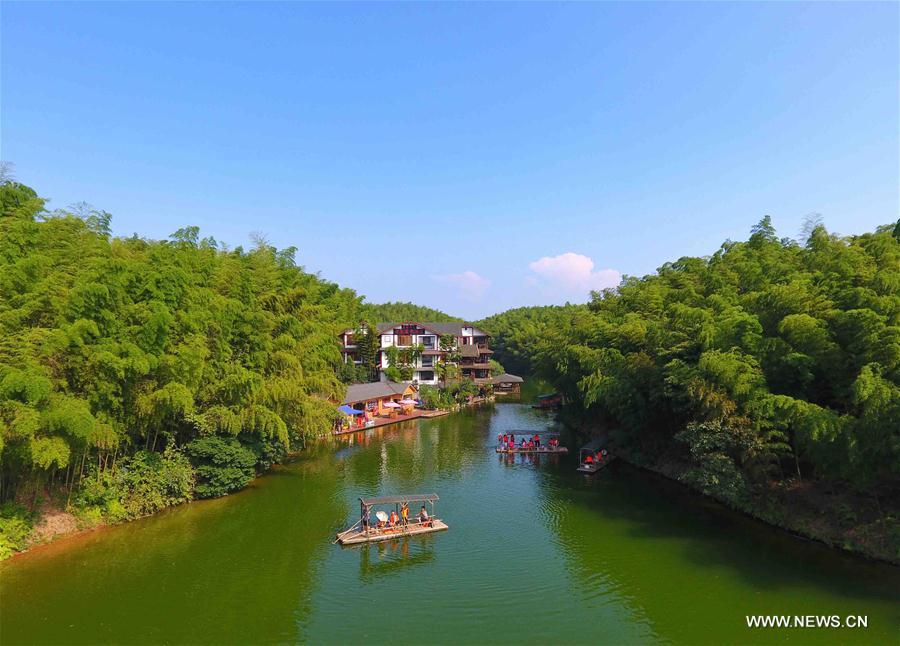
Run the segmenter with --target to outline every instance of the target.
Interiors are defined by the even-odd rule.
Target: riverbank
[[[196,498],[176,505],[171,505],[158,510],[154,513],[112,522],[107,519],[85,514],[80,514],[63,504],[47,502],[40,507],[24,548],[14,550],[5,556],[0,555],[0,561],[13,558],[47,545],[105,528],[124,524],[152,516],[166,510],[200,501]],[[418,410],[412,415],[400,415],[387,419],[381,419],[373,426],[332,433],[337,437],[396,425],[408,421],[441,417],[494,400],[492,398],[478,397],[464,405],[458,405],[452,410],[441,409],[435,410]],[[271,468],[258,474],[247,486],[259,478],[269,473]],[[288,460],[299,456],[303,451],[288,455]],[[226,497],[244,490],[239,489],[219,497]]]
[[[619,450],[616,455],[630,465],[672,480],[699,494],[713,499],[740,513],[801,538],[818,542],[830,547],[869,559],[900,566],[900,509],[896,500],[887,499],[881,500],[855,493],[834,483],[795,480],[769,483],[764,491],[754,491],[744,505],[732,505],[693,486],[683,478],[690,465],[685,462],[673,459],[648,460],[634,453]]]
[[[369,425],[334,431],[333,435],[338,436],[352,434],[396,424],[417,419],[426,419],[451,414],[452,410],[416,410],[410,414],[398,414],[389,418],[377,418]]]

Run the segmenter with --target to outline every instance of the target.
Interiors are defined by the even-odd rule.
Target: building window
[[[399,335],[397,338],[397,346],[412,346],[412,336],[406,335]]]
[[[423,336],[421,338],[422,344],[425,349],[435,349],[435,336]]]
[[[421,371],[419,374],[419,381],[434,381],[434,371]]]
[[[432,367],[434,364],[434,357],[430,355],[421,357],[421,365],[424,367]]]

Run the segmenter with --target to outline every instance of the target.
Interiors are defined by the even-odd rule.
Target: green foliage
[[[0,506],[0,560],[7,558],[14,552],[25,549],[28,544],[28,539],[32,530],[32,524],[30,515],[24,507],[8,503]]]
[[[777,237],[769,217],[754,227],[748,242],[727,242],[710,258],[681,258],[642,278],[626,277],[616,289],[593,294],[590,304],[513,309],[480,322],[494,337],[495,356],[509,368],[547,378],[593,420],[602,420],[617,428],[622,442],[643,456],[680,456],[694,465],[685,477],[696,486],[736,505],[750,489],[772,478],[813,477],[846,481],[859,491],[894,485],[900,476],[900,243],[891,225],[866,234],[842,238],[830,234],[820,225],[811,226],[805,245]]]
[[[133,519],[154,513],[166,507],[192,500],[195,481],[194,471],[188,458],[179,450],[169,446],[162,454],[142,450],[120,461],[114,469],[95,470],[82,481],[82,486],[74,502],[75,508],[84,511],[93,509],[98,511],[103,517],[113,522]]]
[[[586,305],[566,305],[564,306],[542,306],[517,308],[480,320],[477,325],[493,335],[491,348],[496,352],[495,356],[507,369],[516,374],[537,374],[542,367],[534,352],[540,341],[545,337],[547,332],[568,319],[577,311],[586,311]]]
[[[197,496],[203,498],[222,496],[232,491],[245,487],[254,476],[257,457],[254,452],[244,447],[236,440],[212,436],[195,440],[186,446],[186,451],[195,467],[198,478],[196,489]]]
[[[444,409],[449,409],[453,407],[456,402],[452,393],[448,388],[441,388],[428,385],[422,385],[419,389],[419,398],[422,402],[424,408],[429,410]]]
[[[464,320],[434,309],[406,302],[390,302],[381,304],[374,304],[364,303],[361,310],[369,320],[380,322],[408,322],[412,321],[421,322],[460,322]]]
[[[305,438],[330,432],[335,411],[332,402],[343,398],[344,388],[335,369],[341,364],[337,334],[351,321],[365,320],[360,298],[296,266],[294,249],[276,250],[259,239],[252,250],[225,250],[194,227],[184,227],[165,241],[110,237],[110,215],[83,203],[48,214],[34,190],[8,181],[0,186],[0,449],[0,500],[13,500],[19,491],[39,489],[49,483],[76,488],[89,480],[84,466],[113,464],[113,457],[143,449],[153,454],[209,436],[236,437],[259,449],[257,457],[262,465],[303,444]],[[355,374],[346,381],[369,375]]]
[[[704,492],[736,506],[745,499],[748,491],[744,476],[736,463],[747,448],[741,433],[719,422],[691,423],[686,429],[676,435],[676,439],[688,445],[693,459],[693,466],[683,474],[682,480]]]
[[[472,381],[468,379],[462,379],[448,384],[442,387],[423,385],[419,388],[419,397],[425,409],[449,409],[455,406],[467,403],[468,399],[479,394],[479,387]]]
[[[479,388],[471,379],[461,379],[448,384],[444,389],[448,397],[454,402],[458,404],[465,404],[469,398],[479,394]]]

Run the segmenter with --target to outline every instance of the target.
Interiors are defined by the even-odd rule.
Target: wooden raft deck
[[[497,446],[495,451],[498,453],[511,453],[534,454],[561,454],[568,453],[567,447],[562,446],[554,448],[544,447],[529,449],[516,448],[512,449]]]
[[[616,458],[608,457],[601,462],[595,462],[589,465],[587,464],[581,464],[576,470],[582,473],[592,474],[606,467]]]
[[[450,410],[416,410],[412,413],[407,415],[399,414],[389,418],[385,417],[379,417],[374,420],[374,423],[367,426],[356,427],[333,431],[333,435],[343,435],[363,432],[382,427],[416,419],[428,419],[450,414]]]
[[[407,536],[413,536],[446,530],[450,527],[438,519],[433,519],[433,526],[427,526],[416,523],[411,523],[406,527],[399,526],[395,528],[385,529],[370,529],[368,535],[360,529],[349,530],[338,535],[337,540],[341,545],[352,545],[390,540]]]

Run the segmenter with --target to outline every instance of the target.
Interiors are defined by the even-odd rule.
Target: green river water
[[[84,643],[571,643],[898,643],[900,576],[897,568],[863,561],[790,536],[731,512],[674,484],[620,464],[589,478],[575,472],[575,456],[508,459],[493,452],[497,433],[505,429],[545,428],[552,420],[522,404],[500,403],[430,420],[412,422],[316,444],[299,459],[254,482],[247,490],[221,499],[192,503],[139,521],[86,534],[43,547],[0,564],[0,641],[5,644]],[[451,526],[449,531],[387,544],[342,548],[331,543],[336,530],[357,520],[359,495],[438,492],[437,514]],[[747,629],[747,614],[867,615],[868,629]]]

